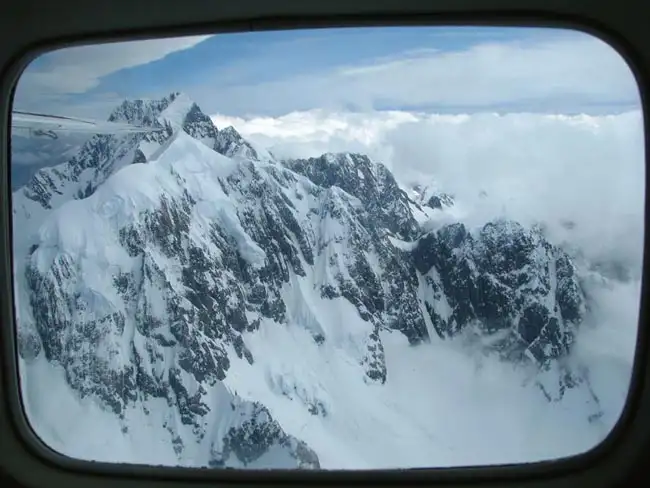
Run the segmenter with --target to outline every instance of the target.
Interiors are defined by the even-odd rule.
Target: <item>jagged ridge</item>
[[[339,345],[360,367],[368,382],[383,383],[388,375],[379,331],[383,328],[401,331],[413,345],[431,340],[434,333],[443,339],[473,330],[501,338],[489,346],[510,360],[531,361],[543,367],[567,354],[584,312],[584,299],[570,257],[544,239],[541,233],[508,221],[491,222],[475,233],[456,223],[425,235],[412,214],[409,198],[384,166],[358,154],[328,154],[307,160],[260,161],[257,152],[232,127],[219,132],[194,103],[179,93],[161,100],[125,102],[110,116],[112,120],[166,127],[160,134],[93,137],[69,163],[41,171],[22,192],[22,196],[48,212],[38,220],[44,224],[17,274],[25,291],[19,316],[21,357],[30,361],[40,354],[65,368],[68,383],[83,395],[92,395],[119,415],[131,404],[153,398],[164,399],[181,420],[168,428],[182,454],[189,435],[203,440],[216,412],[207,400],[228,375],[232,354],[255,363],[243,337],[266,321],[307,327],[317,344],[341,339],[295,290],[313,290],[320,300],[345,300],[355,308],[360,321],[353,334],[345,323],[336,326],[350,336]],[[228,392],[229,401],[250,413],[221,436],[211,439],[209,465],[227,465],[231,453],[244,465],[259,458],[274,444],[286,448],[298,467],[316,467],[318,458],[304,443],[284,433],[263,405],[247,402]],[[305,404],[315,416],[323,413],[316,404]],[[263,447],[252,448],[251,436]]]

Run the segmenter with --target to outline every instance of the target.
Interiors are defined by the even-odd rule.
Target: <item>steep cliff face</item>
[[[413,215],[413,203],[385,167],[359,154],[326,154],[319,158],[278,162],[250,145],[231,127],[220,132],[190,99],[179,93],[161,100],[124,102],[109,119],[165,127],[160,133],[92,137],[69,162],[40,171],[27,186],[14,194],[17,299],[20,355],[27,364],[41,357],[64,371],[67,384],[82,398],[90,398],[121,419],[124,430],[129,430],[129,409],[165,405],[156,428],[167,429],[180,463],[219,466],[269,466],[315,468],[321,464],[314,449],[278,422],[269,408],[249,390],[243,398],[230,387],[232,363],[244,361],[253,368],[258,360],[248,344],[263,326],[282,331],[298,328],[308,333],[318,354],[336,350],[336,361],[352,364],[366,385],[381,387],[390,376],[381,333],[402,333],[412,346],[459,336],[479,336],[487,352],[550,372],[568,355],[585,312],[585,297],[570,256],[547,241],[539,229],[526,229],[514,221],[497,220],[473,231],[458,222],[427,232]],[[327,417],[330,405],[296,386],[287,389],[272,381],[277,394],[297,400],[311,416]],[[585,378],[563,367],[551,381],[560,400],[567,388],[579,388]],[[424,204],[442,209],[430,197]],[[453,200],[444,196],[444,205],[453,205]]]
[[[514,222],[499,220],[485,225],[476,233],[470,233],[463,224],[449,225],[420,239],[414,253],[416,266],[424,278],[424,283],[432,288],[433,293],[426,293],[425,303],[430,320],[437,334],[444,338],[456,334],[474,324],[482,334],[498,334],[502,337],[497,343],[504,354],[520,360],[523,354],[542,364],[566,355],[573,340],[575,330],[585,313],[585,299],[578,282],[575,267],[566,253],[550,244],[537,229],[526,230]]]

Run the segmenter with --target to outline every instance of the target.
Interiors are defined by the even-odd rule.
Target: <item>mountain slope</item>
[[[161,127],[163,131],[148,133],[135,133],[127,135],[96,135],[86,141],[70,160],[57,165],[41,169],[25,186],[14,193],[13,202],[14,217],[36,229],[51,210],[70,200],[88,197],[112,174],[131,164],[145,162],[162,150],[174,132],[180,130],[217,151],[228,149],[232,152],[245,143],[233,128],[220,132],[211,121],[187,95],[180,93],[173,93],[160,100],[141,100],[125,101],[110,114],[108,121],[129,123],[135,125]]]
[[[187,465],[269,467],[337,467],[344,461],[335,454],[349,450],[351,461],[366,466],[454,463],[454,441],[436,436],[443,427],[435,415],[422,416],[414,391],[431,383],[429,353],[460,365],[450,351],[461,342],[526,372],[525,378],[504,372],[525,401],[577,402],[583,409],[554,410],[562,421],[545,420],[551,430],[568,422],[587,426],[601,415],[601,407],[583,370],[567,361],[586,311],[586,298],[570,256],[547,241],[541,232],[503,219],[472,230],[457,222],[428,232],[414,218],[411,200],[384,166],[357,154],[327,154],[315,159],[277,162],[252,148],[231,128],[219,132],[188,97],[175,94],[160,101],[123,103],[110,118],[164,127],[157,135],[95,137],[69,163],[39,173],[15,198],[14,220],[25,225],[15,237],[16,255],[16,281],[20,355],[27,370],[37,372],[45,362],[60,372],[71,395],[99,406],[117,420],[123,435],[138,430],[134,417],[174,445],[174,462]],[[388,436],[375,437],[393,429],[397,440],[421,446],[386,459]],[[477,459],[498,459],[487,446],[475,448]],[[440,399],[424,394],[422,405],[440,409]],[[599,434],[587,433],[570,446],[587,444]],[[532,389],[516,382],[532,381]],[[38,399],[29,408],[39,411]]]

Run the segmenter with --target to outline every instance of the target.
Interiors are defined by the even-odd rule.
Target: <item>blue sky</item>
[[[585,243],[621,249],[620,235],[629,235],[642,220],[644,158],[643,129],[637,85],[627,64],[609,45],[587,34],[565,30],[469,27],[407,28],[386,28],[261,32],[156,40],[72,48],[49,53],[31,64],[18,82],[15,107],[20,109],[102,119],[125,98],[157,98],[179,90],[189,94],[220,128],[233,124],[243,136],[283,157],[308,157],[328,151],[360,151],[387,165],[401,181],[425,181],[432,176],[452,193],[477,196],[483,190],[496,197],[494,204],[516,206],[520,216],[548,219],[555,213],[585,223]],[[615,117],[545,117],[538,113],[618,114],[638,110]],[[621,230],[609,234],[618,237],[603,245],[603,225]],[[36,162],[24,159],[31,169],[54,162],[48,156]],[[438,113],[474,114],[468,117],[437,117]],[[623,247],[643,245],[631,240]],[[490,112],[513,113],[497,117]],[[604,193],[616,196],[604,200]]]
[[[123,43],[65,49],[41,57],[30,65],[17,85],[16,108],[104,119],[123,98],[155,98],[176,90],[188,93],[206,113],[243,117],[264,115],[273,116],[319,108],[358,111],[391,109],[449,113],[493,111],[508,112],[616,113],[638,107],[639,97],[632,74],[618,54],[601,41],[582,33],[563,30],[520,28],[452,27],[399,27],[390,28],[328,29],[245,33]]]

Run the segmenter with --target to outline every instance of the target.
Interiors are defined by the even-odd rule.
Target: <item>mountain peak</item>
[[[253,146],[250,142],[243,138],[239,132],[231,125],[218,131],[214,148],[218,152],[228,157],[240,159],[256,160],[269,159],[273,159],[269,152]]]
[[[159,116],[159,120],[168,121],[172,126],[183,127],[189,117],[189,122],[198,121],[204,122],[209,119],[211,125],[211,120],[204,114],[196,103],[186,94],[178,92],[163,100],[169,100],[168,104]]]
[[[342,164],[354,167],[363,166],[371,168],[377,165],[370,158],[370,157],[364,154],[351,152],[328,152],[321,155],[324,161],[330,164]]]
[[[220,130],[220,132],[234,137],[242,138],[238,131],[233,127],[235,126],[230,125],[225,128]]]
[[[173,125],[182,124],[182,119],[193,109],[200,111],[200,110],[193,100],[186,94],[182,92],[173,92],[168,95],[159,99],[127,99],[114,109],[109,116],[108,120],[112,122],[124,122],[137,125],[150,126],[154,126],[161,122],[158,118],[166,111],[165,118]]]
[[[212,121],[189,96],[181,92],[173,92],[161,99],[128,99],[121,102],[111,113],[108,120],[142,126],[161,127],[166,130],[150,133],[132,133],[124,135],[110,134],[100,134],[92,136],[82,145],[70,159],[54,167],[45,167],[38,171],[25,186],[21,193],[22,202],[15,205],[22,208],[21,212],[32,215],[36,212],[44,219],[46,213],[71,199],[81,199],[90,196],[110,175],[131,164],[145,162],[163,148],[173,133],[181,130],[211,149],[215,149],[217,130]],[[36,227],[40,217],[30,219]]]
[[[209,116],[205,114],[194,100],[185,93],[177,91],[157,100],[136,99],[123,101],[110,115],[109,120],[129,123],[144,126],[165,126],[175,131],[182,129],[191,136],[225,156],[252,160],[273,159],[270,153],[260,148],[256,148],[248,141],[231,125],[219,131]]]
[[[112,111],[108,118],[109,122],[123,122],[136,125],[147,126],[152,126],[157,125],[157,118],[160,113],[168,107],[171,102],[168,98],[164,98],[157,100],[133,99],[126,99]]]
[[[317,185],[326,188],[336,186],[365,203],[373,215],[374,219],[391,232],[408,239],[414,238],[418,232],[417,224],[409,207],[407,195],[398,185],[392,174],[383,164],[374,162],[367,156],[362,154],[341,152],[343,153],[326,153],[316,158],[288,160],[282,162],[288,168],[308,178]]]

